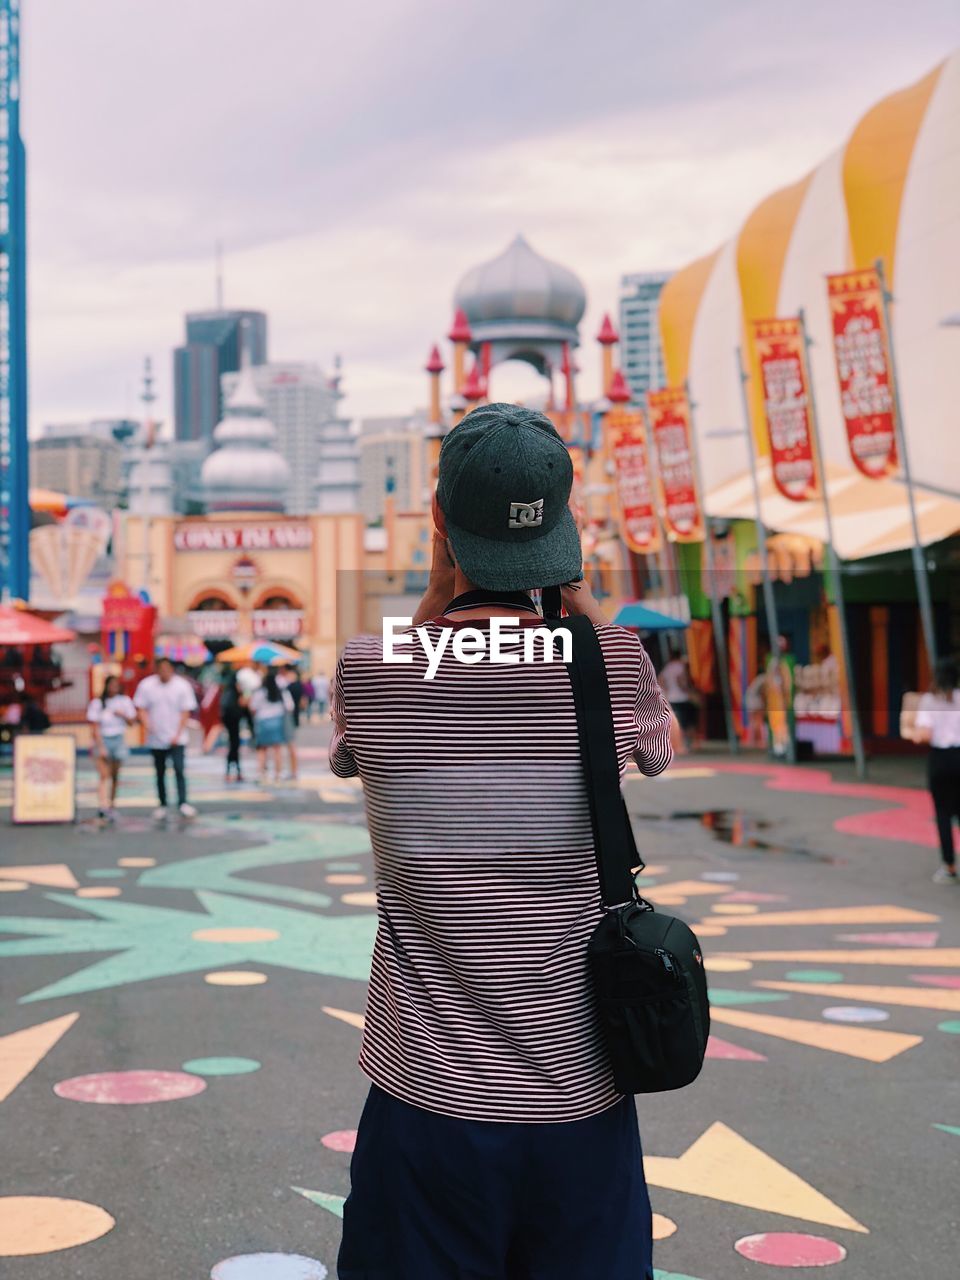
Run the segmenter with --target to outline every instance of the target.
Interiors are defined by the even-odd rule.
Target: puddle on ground
[[[678,811],[665,814],[638,813],[634,816],[641,821],[695,821],[711,832],[712,836],[720,842],[739,848],[749,849],[764,853],[797,855],[827,863],[838,863],[837,858],[806,847],[786,844],[766,839],[764,833],[770,829],[771,823],[740,810],[732,809],[715,809],[703,811]]]

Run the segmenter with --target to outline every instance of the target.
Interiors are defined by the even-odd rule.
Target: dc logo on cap
[[[544,498],[531,502],[510,502],[510,508],[508,526],[512,529],[522,529],[542,526],[543,516]]]

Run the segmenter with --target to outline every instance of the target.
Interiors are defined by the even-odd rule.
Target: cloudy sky
[[[226,245],[226,303],[268,311],[274,359],[345,360],[346,411],[356,416],[406,411],[425,401],[423,358],[449,325],[451,292],[465,269],[498,253],[521,229],[538,250],[578,271],[590,297],[583,335],[591,339],[604,309],[615,309],[620,272],[680,266],[731,235],[758,198],[800,175],[837,146],[873,101],[925,73],[960,42],[957,0],[814,0],[792,5],[756,0],[487,0],[478,6],[434,0],[82,0],[23,0],[23,126],[29,160],[31,424],[138,413],[139,371],[148,352],[157,367],[160,417],[170,417],[171,350],[181,338],[183,312],[214,304],[214,243]],[[493,390],[508,397],[533,391],[532,371],[504,369]],[[583,357],[585,395],[597,390],[592,342]]]

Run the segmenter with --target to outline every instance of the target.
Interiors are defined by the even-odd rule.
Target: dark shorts
[[[698,717],[696,705],[690,700],[673,702],[671,706],[682,729],[689,730],[696,726]]]
[[[599,1115],[568,1123],[499,1123],[449,1118],[411,1106],[372,1086],[361,1118],[351,1168],[352,1190],[344,1206],[344,1232],[338,1263],[338,1280],[649,1280],[652,1275],[652,1225],[634,1100],[628,1097]]]

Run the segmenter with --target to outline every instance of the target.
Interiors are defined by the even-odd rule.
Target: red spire
[[[478,367],[474,364],[467,376],[462,387],[462,393],[465,399],[469,402],[477,402],[483,397],[483,384]]]
[[[632,399],[632,393],[624,378],[622,371],[618,369],[613,374],[610,385],[607,391],[607,397],[613,404],[626,404]]]
[[[439,374],[445,369],[438,346],[434,345],[431,350],[424,370],[430,374]]]
[[[609,313],[605,313],[598,333],[596,339],[599,344],[604,346],[616,344],[619,340],[619,336],[610,318]]]
[[[451,330],[447,336],[450,341],[467,343],[471,342],[472,334],[468,320],[465,313],[462,309],[457,309],[454,318]]]

